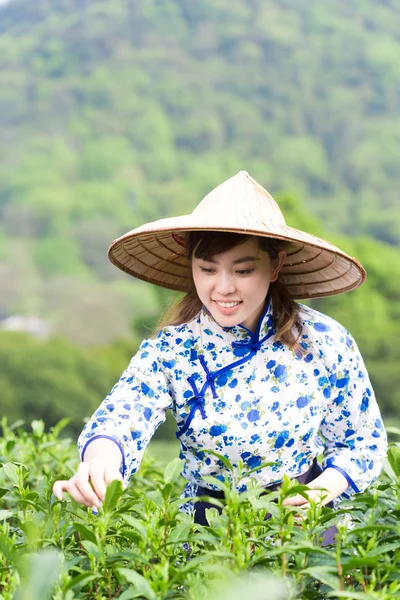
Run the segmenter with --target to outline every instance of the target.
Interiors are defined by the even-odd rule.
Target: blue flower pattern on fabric
[[[138,469],[145,449],[156,429],[164,420],[167,408],[173,412],[181,445],[181,457],[185,461],[182,474],[192,486],[203,485],[204,476],[212,476],[222,479],[228,476],[226,468],[219,459],[203,450],[211,450],[225,456],[237,468],[240,460],[253,469],[265,462],[275,463],[253,474],[262,486],[278,483],[285,474],[293,478],[305,472],[311,465],[314,458],[324,452],[323,466],[335,468],[344,474],[349,483],[348,493],[365,489],[379,474],[382,460],[387,448],[387,441],[380,414],[362,358],[354,341],[346,330],[334,320],[304,305],[300,305],[303,330],[299,343],[304,352],[301,357],[276,339],[270,305],[262,317],[256,335],[241,325],[223,329],[204,308],[189,324],[164,328],[155,339],[144,340],[125,372],[84,428],[78,441],[81,455],[92,439],[104,436],[113,439],[121,449],[126,480]],[[245,479],[240,489],[247,489]]]

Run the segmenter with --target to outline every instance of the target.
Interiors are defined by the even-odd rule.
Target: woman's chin
[[[213,310],[215,311],[211,311],[211,313],[213,317],[217,324],[218,324],[222,327],[233,327],[240,324],[241,320],[239,316],[233,315],[223,315],[217,311]]]

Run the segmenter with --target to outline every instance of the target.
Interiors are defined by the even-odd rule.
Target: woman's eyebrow
[[[233,261],[233,264],[238,264],[246,262],[261,260],[260,259],[259,257],[249,256],[244,256],[246,257],[241,257]],[[218,261],[213,258],[210,257],[209,259],[201,258],[204,262],[210,262],[208,263],[218,264]]]
[[[246,257],[242,257],[237,259],[233,261],[233,264],[238,264],[246,262],[261,260],[257,257],[252,256],[248,256]]]

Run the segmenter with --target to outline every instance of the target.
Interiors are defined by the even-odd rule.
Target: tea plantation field
[[[281,507],[284,498],[299,491],[299,486],[286,480],[276,501],[276,494],[263,495],[256,486],[240,496],[226,484],[226,504],[220,517],[213,508],[209,513],[210,527],[195,526],[191,517],[179,511],[184,480],[180,476],[181,461],[176,457],[165,464],[164,456],[176,449],[156,446],[147,453],[139,472],[124,492],[119,481],[110,485],[103,506],[98,515],[68,499],[60,503],[51,492],[55,479],[69,477],[76,467],[78,459],[75,442],[61,437],[62,423],[46,433],[42,422],[35,420],[27,432],[17,425],[10,427],[4,421],[0,446],[0,598],[5,600],[146,599],[223,600],[249,597],[253,600],[271,600],[343,598],[364,600],[400,598],[400,446],[392,444],[381,478],[370,491],[343,501],[336,511],[314,505],[303,512],[303,519],[298,519],[295,507]],[[319,543],[322,532],[333,523],[338,526],[338,535],[334,546],[322,547]],[[271,513],[271,519],[264,520],[265,513]]]

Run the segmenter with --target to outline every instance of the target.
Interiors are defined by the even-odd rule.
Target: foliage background
[[[347,326],[360,345],[385,417],[395,419],[400,398],[399,352],[400,326],[400,218],[398,194],[400,179],[400,8],[396,0],[340,0],[327,4],[297,0],[145,0],[141,2],[117,0],[13,0],[0,6],[0,319],[15,315],[37,315],[52,326],[53,338],[40,340],[22,333],[0,332],[0,394],[3,411],[11,418],[44,418],[49,425],[68,414],[75,433],[117,379],[143,336],[147,335],[172,295],[118,273],[106,260],[107,247],[113,238],[145,221],[190,211],[206,192],[241,169],[246,169],[276,196],[289,224],[327,237],[361,260],[370,275],[364,287],[350,294],[312,303]]]

